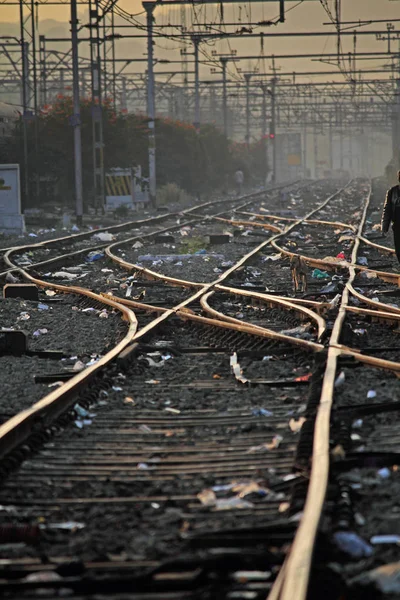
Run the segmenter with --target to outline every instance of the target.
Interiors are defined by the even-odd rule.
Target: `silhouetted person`
[[[236,192],[238,196],[241,196],[243,193],[244,175],[242,171],[243,170],[238,169],[235,173]]]
[[[392,224],[395,249],[397,258],[400,264],[400,185],[398,184],[388,190],[387,193],[382,215],[381,226],[382,235],[386,236],[391,222]],[[399,183],[400,181],[400,171],[398,171],[397,176]]]

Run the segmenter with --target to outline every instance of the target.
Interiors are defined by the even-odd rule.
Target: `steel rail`
[[[340,268],[344,268],[348,269],[352,267],[358,271],[364,271],[376,274],[376,276],[384,281],[395,283],[400,287],[400,274],[397,273],[381,271],[360,265],[340,259],[336,260],[320,259],[304,255],[299,256],[309,265],[318,268],[323,267],[329,270],[334,270]],[[288,257],[292,257],[299,254],[288,250],[278,245],[274,238],[271,243],[275,250]],[[287,230],[284,233],[286,234]]]
[[[330,459],[329,454],[330,422],[338,358],[342,353],[339,340],[351,291],[350,287],[356,276],[356,270],[352,264],[349,267],[349,278],[344,289],[338,315],[335,321],[329,344],[327,361],[320,402],[317,409],[314,431],[314,437],[311,474],[302,519],[298,528],[289,554],[285,563],[285,573],[278,597],[282,600],[306,600],[316,536],[325,500],[328,482]],[[360,241],[359,237],[362,233],[371,197],[371,185],[363,211],[352,251],[352,263],[356,262]]]
[[[312,220],[305,220],[303,224],[313,224],[330,226],[345,229],[350,229],[356,233],[357,228],[352,225],[346,223],[340,222],[329,221],[310,219]],[[297,220],[293,217],[283,217],[276,215],[264,215],[256,213],[248,212],[238,212],[238,214],[241,214],[254,216],[259,219],[268,219],[276,221],[283,221],[292,222]]]
[[[37,429],[38,421],[46,426],[52,422],[66,410],[71,407],[76,400],[77,394],[83,383],[88,383],[101,368],[119,355],[131,342],[137,330],[137,320],[135,315],[130,309],[111,299],[103,297],[88,290],[72,286],[64,286],[56,284],[49,284],[33,277],[21,270],[23,276],[31,282],[40,287],[49,287],[63,293],[79,294],[108,306],[120,312],[129,325],[127,333],[119,343],[93,365],[80,372],[57,389],[51,392],[27,409],[19,413],[0,426],[0,458],[2,458],[29,437],[32,432]]]
[[[242,325],[253,328],[256,330],[263,331],[265,336],[275,340],[299,345],[306,348],[311,349],[318,352],[323,350],[325,346],[306,340],[304,340],[276,332],[267,328],[251,324],[245,321],[228,316],[212,308],[208,303],[208,298],[215,292],[211,291],[202,296],[200,300],[201,305],[205,312],[206,312],[215,318],[215,319],[238,325]]]
[[[242,196],[238,198],[226,198],[209,201],[196,206],[187,208],[177,212],[168,213],[134,221],[129,221],[119,224],[79,233],[43,241],[35,244],[30,244],[0,249],[0,252],[5,252],[4,257],[5,261],[11,268],[1,273],[0,276],[4,276],[8,272],[12,271],[17,266],[11,266],[10,256],[17,252],[26,251],[32,249],[42,249],[50,246],[68,242],[73,243],[77,241],[88,239],[97,233],[106,232],[116,232],[123,231],[150,224],[154,222],[163,221],[184,215],[189,215],[194,211],[214,205],[232,202],[238,202],[246,198],[246,202],[239,205],[239,208],[246,206],[257,196],[293,185],[297,182],[284,184]],[[105,242],[70,253],[71,257],[86,252],[104,248],[110,243]],[[42,261],[31,266],[42,266],[53,263],[62,258],[61,256],[47,261]],[[159,234],[172,228],[168,228],[163,230],[158,230]],[[193,222],[197,222],[196,218]]]
[[[348,184],[327,198],[323,203],[303,217],[299,219],[291,225],[283,232],[281,231],[272,237],[260,244],[242,258],[230,268],[220,275],[218,279],[205,285],[205,287],[212,287],[220,283],[228,277],[236,270],[243,265],[266,246],[270,244],[274,246],[275,240],[286,234],[309,218],[311,216],[323,208],[346,188],[352,182],[348,182]],[[162,280],[173,285],[178,285],[182,287],[199,287],[200,283],[192,281],[169,277],[133,263],[131,263],[115,255],[112,250],[116,246],[122,246],[132,242],[134,238],[130,238],[121,242],[116,242],[105,249],[105,253],[110,259],[121,267],[129,271],[136,271],[151,279]]]
[[[260,337],[285,342],[294,345],[300,346],[307,350],[318,352],[323,351],[324,345],[306,340],[299,339],[288,335],[280,334],[266,328],[225,316],[209,307],[208,313],[217,318],[212,319],[196,314],[189,310],[182,308],[167,309],[163,307],[159,307],[152,305],[148,305],[127,299],[118,299],[122,304],[128,307],[140,309],[150,312],[159,312],[168,316],[175,314],[182,319],[221,328],[249,334]],[[143,334],[143,328],[136,333],[132,342],[136,342],[145,336]],[[200,297],[200,301],[203,307],[208,306],[204,298],[209,294],[214,292],[208,292]],[[114,300],[118,297],[110,296]]]
[[[375,248],[379,251],[385,254],[396,254],[395,250],[389,247],[378,244],[366,238],[361,236],[360,239],[362,242],[370,246]]]
[[[79,373],[70,380],[43,398],[29,409],[22,411],[4,423],[0,428],[0,459],[6,455],[30,435],[38,421],[49,424],[72,405],[75,401],[77,392],[82,385],[86,383],[104,366],[113,360],[135,340],[142,337],[155,326],[179,310],[185,309],[186,305],[200,297],[202,290],[196,293],[190,298],[182,302],[173,310],[167,310],[140,331],[140,335],[137,335],[137,321],[134,313],[120,302],[111,299],[105,295],[101,296],[84,288],[76,286],[66,286],[47,282],[31,276],[26,270],[20,268],[12,263],[10,258],[11,250],[5,259],[12,269],[21,273],[24,278],[41,287],[48,287],[66,293],[76,293],[110,306],[120,311],[129,323],[129,329],[124,339],[120,342],[94,365]],[[265,191],[250,195],[254,198]],[[214,202],[209,202],[204,205],[216,204]],[[18,246],[15,250],[23,248]],[[43,242],[37,246],[43,246]]]
[[[317,338],[319,341],[326,331],[326,322],[320,315],[303,306],[290,302],[292,301],[281,297],[277,297],[266,294],[244,290],[238,290],[226,286],[216,285],[214,289],[216,290],[234,295],[246,297],[255,300],[259,300],[260,302],[270,306],[275,305],[298,312],[303,320],[307,319],[307,318],[312,320],[316,323],[318,330]],[[209,292],[207,295],[208,299],[215,292]]]

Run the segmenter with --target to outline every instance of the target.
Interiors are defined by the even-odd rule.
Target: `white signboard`
[[[8,164],[6,165],[0,165],[0,231],[7,233],[23,233],[25,230],[24,218],[21,212],[20,177],[19,164]]]

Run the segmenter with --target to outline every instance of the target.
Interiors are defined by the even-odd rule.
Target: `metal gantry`
[[[265,31],[255,19],[251,27],[241,27],[232,19],[225,20],[225,29],[218,32],[195,19],[189,24],[186,6],[194,8],[189,0],[167,0],[144,3],[146,20],[121,14],[116,0],[90,0],[76,3],[89,9],[88,22],[78,28],[75,43],[82,50],[74,60],[72,51],[59,50],[60,45],[71,44],[71,38],[38,36],[37,19],[39,8],[56,4],[68,4],[70,0],[31,1],[25,0],[5,0],[7,5],[17,5],[20,12],[20,38],[0,40],[3,56],[0,63],[0,94],[21,94],[25,148],[25,172],[29,174],[27,132],[33,136],[35,128],[28,125],[42,107],[53,102],[58,94],[74,88],[73,73],[77,63],[80,96],[91,97],[93,129],[93,202],[98,210],[104,207],[104,163],[103,100],[111,101],[115,109],[147,114],[149,121],[149,183],[151,200],[156,200],[156,158],[155,135],[156,119],[165,116],[191,122],[199,133],[202,122],[215,122],[229,136],[250,146],[253,142],[262,140],[263,153],[274,178],[276,172],[275,137],[285,133],[300,133],[303,140],[302,157],[304,171],[314,162],[326,135],[329,150],[327,164],[329,168],[351,166],[352,131],[356,137],[382,133],[392,137],[392,153],[395,161],[399,161],[400,103],[400,49],[395,42],[400,32],[386,21],[384,27],[360,30],[361,22],[353,25],[359,29],[341,27],[336,13],[335,31]],[[268,48],[278,38],[294,39],[305,36],[341,38],[335,52],[271,54],[264,53],[264,41],[268,38]],[[226,44],[227,40],[245,41],[260,38],[261,54],[216,51],[209,54],[209,43]],[[331,70],[280,70],[275,68],[277,61],[295,63],[298,58],[328,64]],[[181,23],[158,24],[155,19],[155,8],[180,4]],[[119,40],[147,40],[147,56],[122,56],[119,48]],[[386,50],[357,50],[357,38],[368,35],[386,43]],[[157,50],[157,43],[169,38],[181,45],[182,51],[178,59]],[[263,23],[266,28],[285,19],[285,2],[277,0],[267,0],[266,4],[279,7],[277,20]],[[242,59],[256,65],[243,72],[237,65]],[[27,186],[34,178],[26,176],[25,194],[33,193]],[[342,48],[347,39],[352,45],[350,53]],[[76,106],[71,124],[76,131]],[[340,149],[334,161],[334,147]],[[204,4],[216,4],[211,0],[205,0]],[[181,79],[178,72],[177,65],[181,66]],[[374,60],[372,68],[365,65]],[[237,27],[228,31],[228,25]]]

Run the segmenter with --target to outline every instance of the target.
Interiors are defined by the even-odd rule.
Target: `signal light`
[[[275,138],[275,134],[274,133],[270,133],[269,136],[270,139],[274,139]]]

